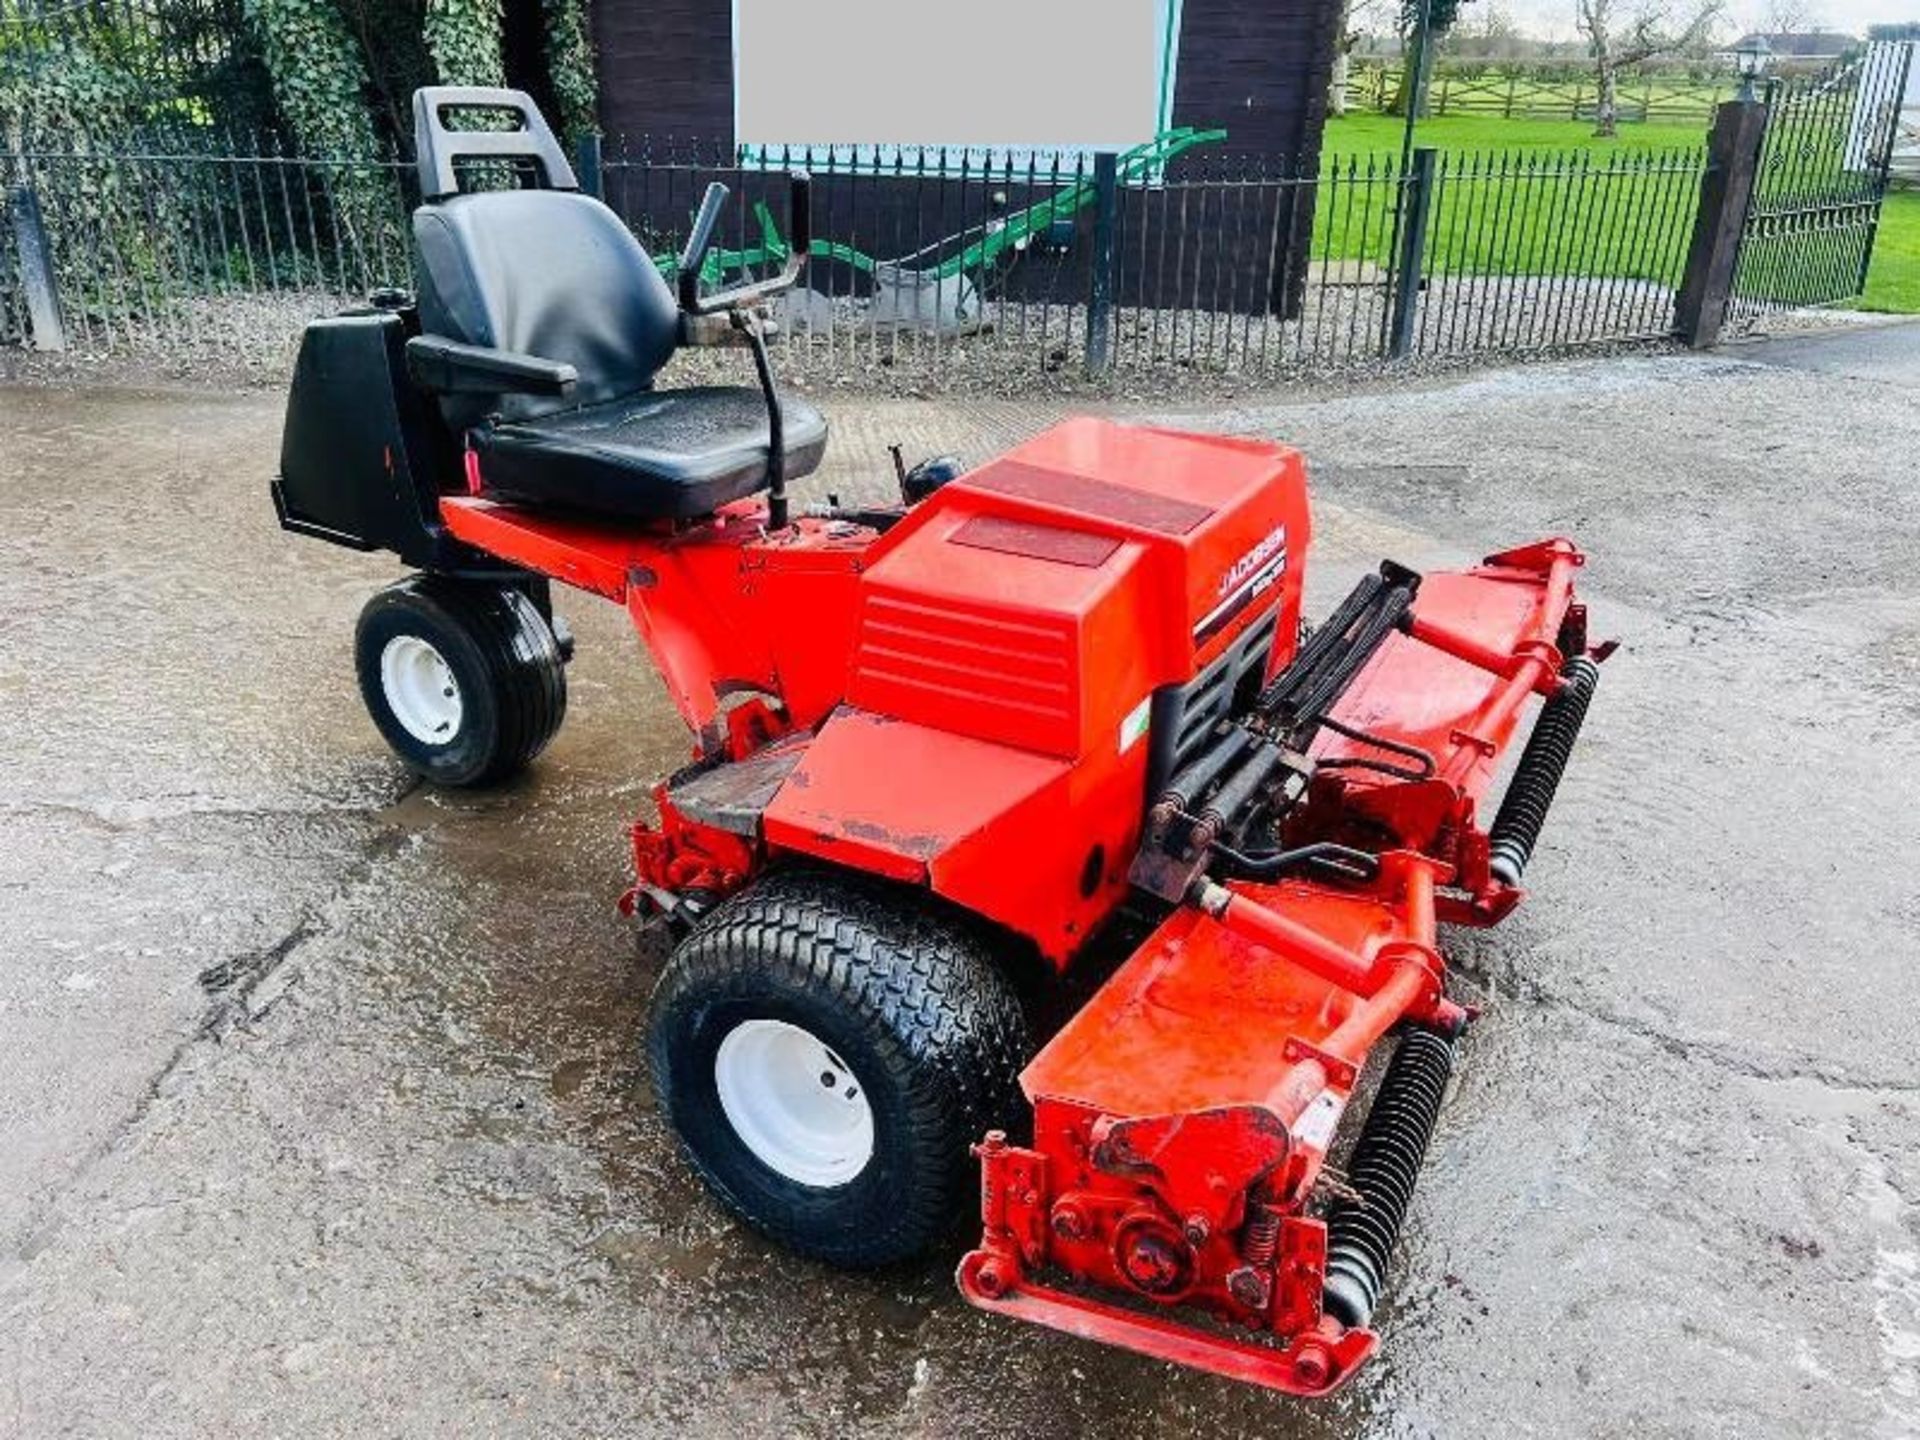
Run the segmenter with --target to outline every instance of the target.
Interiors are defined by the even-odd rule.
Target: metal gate
[[[1864,290],[1901,118],[1901,107],[1917,45],[1898,42],[1874,44],[1860,57],[1813,81],[1771,83],[1767,94],[1768,118],[1728,311],[1729,324],[1741,328],[1771,310],[1834,303],[1854,298]]]

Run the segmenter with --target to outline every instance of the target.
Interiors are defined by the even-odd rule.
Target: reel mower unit
[[[274,502],[289,531],[398,555],[415,573],[373,597],[356,635],[360,684],[375,722],[404,762],[441,784],[487,784],[533,761],[563,721],[571,640],[551,601],[554,581],[623,606],[693,737],[693,754],[631,831],[636,877],[625,908],[664,919],[681,937],[656,989],[648,1042],[657,1102],[721,1204],[798,1251],[844,1265],[888,1264],[938,1243],[978,1187],[983,1234],[958,1269],[965,1298],[987,1309],[1299,1395],[1329,1392],[1375,1349],[1374,1315],[1469,1012],[1449,996],[1438,925],[1493,925],[1511,911],[1600,674],[1573,583],[1583,556],[1563,538],[1501,551],[1468,570],[1423,575],[1386,563],[1302,639],[1302,582],[1311,529],[1302,457],[1279,444],[1073,420],[978,467],[900,462],[897,506],[792,510],[785,486],[820,463],[826,422],[776,385],[763,316],[810,254],[806,177],[791,179],[788,261],[779,275],[706,294],[700,279],[726,194],[710,189],[670,285],[616,216],[581,192],[543,120],[518,91],[427,89],[415,97],[421,179],[416,290],[310,326],[295,375]],[[746,349],[753,386],[670,388],[656,383],[675,350],[692,344]],[[1109,961],[1124,936],[1132,950],[1036,1053],[1029,1014],[1064,972]],[[1501,759],[1526,729],[1524,748],[1491,825],[1480,821]],[[458,111],[514,117],[510,130],[459,129]],[[1364,1116],[1362,1071],[1386,1060]],[[1342,1179],[1327,1158],[1352,1133]]]

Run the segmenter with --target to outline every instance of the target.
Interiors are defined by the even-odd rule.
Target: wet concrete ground
[[[972,1313],[952,1293],[947,1256],[879,1277],[842,1276],[784,1256],[720,1216],[683,1169],[649,1103],[637,1050],[645,996],[662,957],[612,911],[626,877],[622,825],[685,742],[614,607],[581,598],[567,608],[580,635],[568,724],[532,776],[493,795],[450,795],[410,785],[363,717],[349,667],[353,616],[390,565],[278,534],[263,489],[278,441],[276,399],[0,389],[0,1170],[0,1434],[1365,1435],[1910,1435],[1920,1431],[1920,912],[1910,875],[1920,828],[1919,327],[1728,353],[1557,364],[1448,383],[1155,417],[1284,436],[1305,447],[1318,472],[1312,601],[1322,610],[1382,553],[1424,566],[1562,529],[1583,541],[1598,629],[1623,636],[1531,881],[1535,898],[1500,932],[1455,940],[1464,990],[1487,1001],[1414,1207],[1379,1361],[1335,1403],[1307,1406]],[[881,470],[887,438],[981,456],[1052,417],[1049,405],[827,399],[840,489]]]

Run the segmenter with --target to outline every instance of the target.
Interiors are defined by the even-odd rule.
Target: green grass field
[[[1616,140],[1599,140],[1585,122],[1511,120],[1450,115],[1420,122],[1416,143],[1440,149],[1454,178],[1442,187],[1429,243],[1430,268],[1439,273],[1629,275],[1676,279],[1688,237],[1697,182],[1667,166],[1701,150],[1705,126],[1622,124]],[[1920,192],[1905,190],[1889,196],[1861,309],[1920,314]],[[1385,188],[1335,187],[1321,191],[1318,253],[1329,259],[1385,262],[1391,211]],[[1323,150],[1333,169],[1368,157],[1397,162],[1403,137],[1400,120],[1368,112],[1329,120]],[[1487,178],[1496,165],[1504,178]]]
[[[1616,144],[1593,140],[1590,124],[1445,116],[1420,123],[1416,143],[1440,150],[1440,180],[1429,224],[1427,272],[1457,276],[1518,275],[1632,276],[1668,281],[1676,279],[1687,241],[1702,136],[1690,127],[1633,125]],[[1316,240],[1317,258],[1389,266],[1396,185],[1366,180],[1368,162],[1397,166],[1402,135],[1399,121],[1375,114],[1358,114],[1330,121],[1326,132]]]
[[[1920,190],[1911,189],[1890,194],[1884,208],[1866,292],[1859,304],[1862,309],[1903,314],[1920,314]]]

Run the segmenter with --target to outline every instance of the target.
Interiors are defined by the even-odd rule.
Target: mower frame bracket
[[[1328,1083],[1342,1090],[1351,1091],[1358,1080],[1359,1068],[1350,1060],[1296,1036],[1289,1036],[1282,1048],[1282,1058],[1291,1063],[1311,1060],[1319,1063],[1326,1074]]]
[[[965,1256],[956,1275],[959,1287],[970,1304],[1072,1335],[1120,1346],[1168,1362],[1308,1399],[1327,1394],[1377,1349],[1378,1335],[1364,1327],[1339,1331],[1328,1321],[1284,1347],[1198,1330],[1185,1324],[1031,1283],[1024,1275],[1008,1276],[1008,1261],[978,1249]]]

